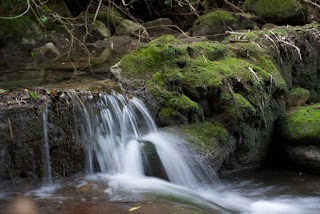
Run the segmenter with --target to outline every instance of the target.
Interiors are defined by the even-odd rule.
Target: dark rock
[[[140,143],[144,144],[143,145],[143,159],[146,167],[145,171],[147,176],[151,176],[161,178],[167,180],[168,180],[168,178],[164,168],[158,155],[156,150],[155,145],[150,142],[147,142],[145,141]]]
[[[306,170],[312,170],[311,172],[315,173],[319,173],[320,171],[320,146],[312,145],[307,145],[305,146],[288,146],[287,148],[287,152],[292,162],[293,162],[299,166]]]

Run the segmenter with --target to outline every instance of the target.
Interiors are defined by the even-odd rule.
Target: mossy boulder
[[[210,162],[215,169],[219,169],[224,161],[236,148],[235,141],[229,133],[221,123],[205,121],[203,122],[185,125],[176,126],[172,126],[164,128],[167,131],[175,134],[182,138],[186,141],[190,143],[190,146],[201,154],[206,160]]]
[[[217,10],[212,12],[207,13],[201,16],[196,20],[195,20],[191,29],[192,36],[205,36],[215,38],[221,38],[221,35],[225,35],[226,31],[232,29],[232,30],[247,29],[252,29],[256,27],[256,23],[257,19],[255,16],[248,14],[234,13],[227,11],[221,10]]]
[[[298,0],[245,0],[245,6],[246,10],[254,13],[266,21],[269,22],[282,25],[286,24],[299,25],[306,24],[307,20],[307,8],[302,1]]]
[[[285,117],[279,122],[279,126],[280,134],[286,152],[291,161],[300,167],[305,170],[310,170],[314,173],[319,173],[320,165],[320,104],[311,105],[302,107],[293,107],[286,117]]]
[[[288,88],[301,87],[308,90],[310,93],[309,101],[315,103],[320,102],[320,83],[319,85],[320,78],[319,74],[320,66],[318,62],[320,59],[319,49],[320,51],[320,37],[318,37],[320,29],[320,24],[315,23],[302,26],[289,27],[283,26],[277,26],[273,28],[260,31],[253,31],[241,34],[241,36],[237,35],[231,35],[224,39],[223,43],[248,42],[256,43],[263,47],[263,49],[269,49],[267,51],[284,79]]]
[[[304,106],[292,108],[288,115],[281,119],[280,124],[281,135],[287,144],[292,145],[309,145],[311,144],[320,145],[320,104],[313,104],[315,105]]]
[[[273,127],[273,123],[279,115],[284,112],[284,103],[282,95],[286,92],[286,85],[284,80],[268,55],[259,45],[244,43],[223,43],[207,42],[184,43],[171,36],[163,36],[151,42],[147,45],[124,57],[117,65],[117,76],[125,88],[135,92],[146,101],[157,121],[160,126],[194,123],[202,122],[209,118],[219,121],[240,142],[238,146],[239,152],[231,155],[238,156],[232,160],[232,164],[248,162],[247,163],[260,161],[266,152]]]
[[[289,107],[295,106],[299,106],[305,104],[305,102],[309,99],[310,95],[310,94],[309,90],[305,89],[301,87],[295,87],[286,92],[285,97],[286,105]]]

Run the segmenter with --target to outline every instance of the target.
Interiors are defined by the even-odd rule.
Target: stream
[[[229,213],[262,214],[266,213],[279,214],[315,214],[320,212],[320,181],[318,177],[295,171],[277,170],[264,170],[234,175],[227,175],[221,181],[210,166],[203,160],[198,159],[195,152],[179,137],[159,130],[143,102],[136,98],[130,98],[114,92],[110,94],[100,94],[96,98],[91,93],[80,95],[72,91],[68,94],[73,104],[74,118],[76,126],[76,138],[82,145],[85,151],[86,166],[85,173],[76,175],[70,178],[60,179],[52,179],[47,137],[44,138],[44,147],[43,151],[45,175],[43,181],[14,179],[0,183],[0,203],[1,213],[13,213],[18,214],[19,207],[33,210],[32,214],[41,213],[123,213],[129,212],[142,213]],[[44,136],[46,136],[47,110],[43,114],[43,120]]]

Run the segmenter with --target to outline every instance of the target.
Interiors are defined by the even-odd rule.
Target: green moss
[[[218,97],[219,92],[232,89],[235,84],[242,85],[241,93],[235,95],[235,99],[229,99],[226,105],[234,105],[235,101],[240,107],[240,112],[255,113],[254,108],[258,107],[276,91],[285,92],[286,88],[285,82],[271,60],[257,45],[251,44],[226,44],[207,42],[202,42],[191,44],[185,44],[175,43],[175,39],[171,36],[159,37],[158,42],[152,43],[145,47],[139,49],[135,52],[124,57],[121,62],[122,71],[121,75],[125,78],[138,79],[146,80],[144,85],[151,93],[161,108],[167,110],[161,113],[167,113],[168,108],[172,109],[187,117],[189,120],[198,121],[203,119],[203,111],[198,102],[209,97]],[[235,109],[231,109],[230,115],[240,117]]]
[[[149,45],[172,45],[177,44],[179,43],[179,39],[178,41],[173,35],[166,35],[162,36],[150,42]]]
[[[240,94],[236,93],[226,92],[222,92],[220,95],[220,102],[225,111],[229,116],[230,118],[239,120],[244,119],[249,116],[254,115],[256,114],[256,110],[248,100]]]
[[[290,94],[295,97],[300,97],[302,95],[307,94],[305,93],[309,94],[309,91],[308,90],[301,87],[295,87],[291,89],[290,90]]]
[[[264,17],[281,16],[288,17],[286,16],[291,16],[291,14],[296,12],[298,7],[299,8],[302,6],[295,0],[267,0],[269,1],[261,0],[247,0],[246,2],[246,6],[250,8],[251,7],[253,7],[255,12],[260,16]]]
[[[281,128],[283,133],[286,138],[291,140],[295,143],[307,143],[310,141],[319,144],[320,134],[320,104],[316,104],[303,107],[298,107],[294,108],[292,112],[289,113],[287,117],[282,120],[281,124]]]
[[[186,125],[182,126],[181,129],[187,136],[187,140],[199,149],[210,150],[216,147],[221,143],[223,143],[227,142],[228,134],[227,130],[220,124],[216,123],[208,122],[201,122],[203,123],[198,123]]]
[[[173,109],[169,107],[165,107],[167,108],[163,108],[159,113],[159,117],[164,117],[162,118],[167,117],[174,117],[178,115],[179,113]]]
[[[169,105],[173,107],[173,109],[179,110],[183,112],[198,112],[200,109],[198,104],[190,99],[190,98],[184,95],[180,95],[180,94],[175,96],[170,99],[169,100]]]
[[[246,9],[257,14],[259,16],[269,22],[282,24],[287,23],[285,24],[292,23],[294,24],[299,23],[305,23],[306,19],[307,12],[307,7],[299,0],[267,0],[269,1],[261,0],[246,0],[245,5]]]
[[[195,22],[196,25],[203,24],[209,25],[211,26],[215,26],[218,24],[227,24],[234,23],[236,22],[236,18],[233,16],[231,12],[223,10],[215,10],[217,11],[207,13],[199,17]]]
[[[123,75],[127,78],[145,78],[147,79],[151,77],[151,75],[159,69],[159,67],[163,66],[163,61],[161,58],[160,52],[159,48],[158,48],[154,46],[147,46],[149,47],[144,47],[139,49],[133,54],[127,55],[123,58],[121,62],[121,66],[122,70],[127,72],[122,72]]]

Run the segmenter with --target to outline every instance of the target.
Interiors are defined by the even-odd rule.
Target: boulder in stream
[[[290,159],[295,163],[301,166],[306,169],[311,169],[320,170],[320,104],[315,104],[307,106],[291,108],[289,113],[280,122],[280,133],[284,143],[285,143],[286,149]]]

